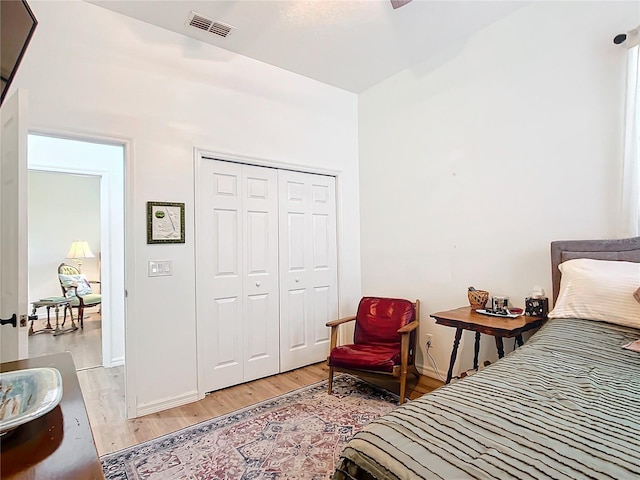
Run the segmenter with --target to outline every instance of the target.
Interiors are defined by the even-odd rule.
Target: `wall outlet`
[[[426,347],[428,348],[432,348],[433,346],[433,335],[431,334],[427,334],[426,337]]]

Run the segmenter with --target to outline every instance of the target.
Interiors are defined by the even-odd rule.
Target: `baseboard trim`
[[[120,366],[124,366],[125,360],[124,356],[119,356],[121,357],[112,358],[109,364],[104,366],[106,367],[104,368],[111,368]]]
[[[136,407],[136,417],[138,417],[158,412],[172,408],[181,406],[199,400],[197,390],[193,390],[182,395],[175,397],[168,398],[154,402],[143,404],[138,404]]]
[[[423,365],[416,364],[416,366],[418,370],[421,374],[429,377],[435,379],[440,380],[440,378],[446,378],[446,373],[444,373],[440,371],[436,371],[432,366],[428,365],[427,366]],[[440,376],[437,375],[439,374]]]

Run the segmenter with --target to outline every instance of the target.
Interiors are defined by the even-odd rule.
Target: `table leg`
[[[50,322],[50,311],[51,305],[46,305],[38,304],[33,306],[32,313],[28,318],[31,322],[28,333],[29,337],[30,336],[42,333],[52,333],[54,330]],[[38,308],[44,306],[47,308],[47,322],[46,327],[36,330],[34,328],[34,321],[38,319],[38,317],[36,313]]]
[[[451,355],[450,363],[447,375],[446,381],[447,385],[452,380],[452,374],[457,355],[457,352],[459,345],[463,329],[461,328],[457,328],[454,340],[453,347]]]
[[[56,326],[54,332],[54,336],[58,335],[61,331],[59,324],[59,306],[57,305],[55,305],[55,312]],[[47,307],[48,313],[50,307]]]
[[[32,311],[30,328],[29,329],[28,334],[29,336],[34,335],[34,331],[33,326],[34,321],[37,317],[36,313],[37,309],[37,307],[33,307]]]
[[[496,336],[495,341],[498,353],[498,358],[503,358],[504,356],[504,352],[503,341],[502,337]]]
[[[478,360],[480,344],[480,332],[475,332],[474,354],[474,362],[473,366],[474,370],[478,370]]]
[[[59,316],[59,308],[60,304],[55,305],[56,321],[56,330],[53,335],[56,336],[61,335],[65,333],[72,332],[78,329],[74,321],[72,313],[71,314],[71,326],[67,328],[62,329],[58,328]],[[66,312],[67,305],[63,304]]]
[[[46,329],[52,330],[52,327],[50,321],[50,306],[47,306],[47,324]]]
[[[521,334],[516,336],[516,340],[517,344],[519,347],[523,346],[523,338]]]

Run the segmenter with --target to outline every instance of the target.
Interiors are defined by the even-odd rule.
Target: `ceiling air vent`
[[[192,11],[187,19],[186,25],[223,37],[227,37],[233,28],[233,26],[216,21],[196,12]]]

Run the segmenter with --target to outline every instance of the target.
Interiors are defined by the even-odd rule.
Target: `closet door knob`
[[[296,284],[297,282],[298,284],[300,280],[297,276],[295,279]]]
[[[255,283],[256,287],[260,287],[261,283],[258,281]]]

